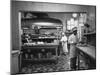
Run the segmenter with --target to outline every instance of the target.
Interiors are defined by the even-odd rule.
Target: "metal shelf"
[[[85,33],[82,35],[93,35],[97,33],[95,32],[91,32],[89,33]]]
[[[47,60],[45,61],[50,60],[56,60],[58,58],[56,57],[53,57],[49,58],[42,58],[38,59],[40,58],[32,59],[22,59],[25,61],[43,61]]]
[[[48,37],[46,38],[31,38],[34,39],[57,39],[57,37]]]

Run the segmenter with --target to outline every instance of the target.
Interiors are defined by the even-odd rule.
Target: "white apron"
[[[73,58],[77,56],[77,54],[76,45],[74,44],[70,44],[70,58]]]
[[[69,40],[68,41],[70,44],[70,58],[73,58],[77,56],[77,50],[76,49],[77,37],[73,34],[69,36]]]

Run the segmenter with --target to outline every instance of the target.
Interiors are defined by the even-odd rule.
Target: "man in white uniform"
[[[68,53],[67,40],[68,40],[66,35],[64,34],[66,33],[62,33],[62,37],[60,41],[62,42],[63,51],[65,55]]]
[[[72,29],[73,32],[69,37],[68,41],[70,45],[70,55],[69,53],[70,57],[70,66],[71,70],[76,70],[76,64],[77,56],[77,52],[76,45],[78,41],[76,40],[78,40],[77,37],[77,28],[76,27]]]

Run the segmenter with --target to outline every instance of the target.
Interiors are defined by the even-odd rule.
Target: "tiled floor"
[[[22,68],[21,73],[25,73],[29,74],[34,73],[38,73],[51,72],[63,71],[67,71],[71,69],[70,68],[69,63],[70,65],[69,61],[69,57],[67,54],[66,56],[62,55],[60,57],[59,55],[58,62],[59,63],[54,64],[56,63],[49,63],[41,64],[43,63],[39,64],[29,64]],[[81,60],[80,69],[88,69],[88,67],[85,63],[85,60]],[[81,58],[82,58],[82,57],[81,56]]]
[[[52,63],[38,64],[32,64],[26,65],[26,66],[22,68],[21,73],[33,73],[46,72],[50,72],[61,71],[65,71],[69,70],[69,62],[68,55],[65,56],[63,55],[58,58],[58,63],[54,64],[56,63]]]

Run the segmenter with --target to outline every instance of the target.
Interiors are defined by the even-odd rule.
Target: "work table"
[[[86,46],[77,46],[77,48],[81,51],[85,53],[94,59],[96,59],[96,48],[94,46],[88,45]]]

